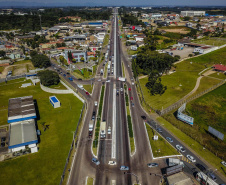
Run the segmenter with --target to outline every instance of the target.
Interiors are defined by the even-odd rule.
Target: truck
[[[181,159],[169,158],[168,161],[168,166],[182,165],[184,168],[184,163],[181,161],[179,160]]]
[[[103,69],[101,69],[100,72],[101,75],[103,75]]]
[[[124,82],[126,81],[126,79],[122,77],[118,77],[118,80]]]
[[[100,136],[101,138],[105,138],[106,136],[106,122],[104,121],[105,122],[101,122],[100,131]]]
[[[166,175],[169,176],[173,174],[178,173],[183,171],[183,165],[177,165],[175,166],[174,166],[166,168]]]
[[[77,84],[78,88],[82,89],[83,90],[84,90],[83,85]]]
[[[89,125],[89,137],[93,137],[92,136],[94,125],[94,120],[90,120]]]

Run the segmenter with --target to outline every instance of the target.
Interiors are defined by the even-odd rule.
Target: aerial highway
[[[134,84],[134,80],[132,71],[131,62],[126,52],[123,52],[122,45],[120,38],[120,30],[118,24],[118,19],[117,10],[115,7],[111,24],[112,28],[110,34],[109,49],[104,51],[108,53],[108,58],[100,64],[95,78],[91,80],[86,80],[82,81],[75,78],[71,81],[63,75],[68,71],[62,70],[61,77],[78,90],[86,100],[87,107],[83,127],[81,131],[69,176],[67,183],[71,185],[85,184],[87,176],[95,179],[95,185],[118,184],[133,184],[137,182],[144,184],[159,184],[163,177],[160,169],[167,167],[165,159],[153,159],[148,139],[146,133],[145,122],[149,124],[155,130],[161,129],[160,135],[164,138],[169,137],[174,141],[170,144],[174,147],[181,144],[186,152],[181,152],[181,156],[192,155],[196,160],[196,162],[206,167],[206,169],[212,167],[192,150],[192,146],[188,146],[167,130],[157,122],[148,114],[144,110],[140,104],[139,98]],[[106,138],[99,138],[98,150],[96,158],[100,161],[99,166],[92,162],[94,155],[92,151],[92,146],[94,135],[91,140],[88,136],[88,131],[89,123],[92,118],[93,112],[98,112],[97,106],[94,105],[94,101],[99,101],[101,88],[104,83],[105,89],[102,114],[101,121],[106,123]],[[132,156],[130,152],[127,120],[124,91],[124,83],[132,90],[127,92],[129,92],[129,97],[134,97],[131,101],[130,106],[135,143],[135,152]],[[86,94],[85,91],[78,88],[77,84],[90,84],[94,82],[94,87],[92,95]],[[185,172],[193,176],[194,171],[199,171],[194,164],[185,162]],[[106,70],[102,64],[108,65],[109,60],[111,65],[106,79],[100,73],[100,69]],[[119,81],[117,77],[122,77],[122,62],[124,66],[126,82]],[[160,165],[154,168],[148,168],[147,163],[156,162]],[[216,174],[217,179],[217,183],[224,183],[225,178]],[[120,166],[127,166],[130,170],[120,170]],[[117,165],[108,165],[109,161],[114,161]],[[135,106],[131,106],[132,102]],[[142,119],[145,115],[146,119]],[[110,132],[107,131],[110,127]],[[152,174],[159,174],[157,175],[149,175]]]

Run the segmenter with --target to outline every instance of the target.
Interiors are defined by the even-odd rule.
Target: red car
[[[131,88],[130,88],[127,90],[131,91]]]
[[[86,91],[86,94],[89,95],[89,92]]]
[[[133,97],[131,97],[130,100],[133,100]]]

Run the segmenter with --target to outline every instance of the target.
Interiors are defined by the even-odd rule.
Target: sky
[[[47,5],[53,5],[58,6],[56,5],[65,6],[69,5],[78,6],[82,6],[80,5],[89,6],[99,6],[97,5],[104,6],[145,6],[196,6],[226,6],[226,0],[94,0],[67,0],[61,1],[63,0],[0,0],[0,6],[9,5],[14,5],[18,6],[19,5],[23,6],[38,5],[46,6]]]

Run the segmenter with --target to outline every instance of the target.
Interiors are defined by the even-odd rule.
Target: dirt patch
[[[6,66],[2,72],[2,74],[0,74],[0,78],[5,78],[8,73],[9,70],[10,72],[10,69],[13,73],[13,75],[20,75],[28,72],[28,70],[34,69],[34,66],[30,63],[23,63],[25,64],[21,64]]]
[[[169,32],[175,33],[186,34],[190,32],[191,31],[189,31],[185,29],[164,29],[164,31]]]

